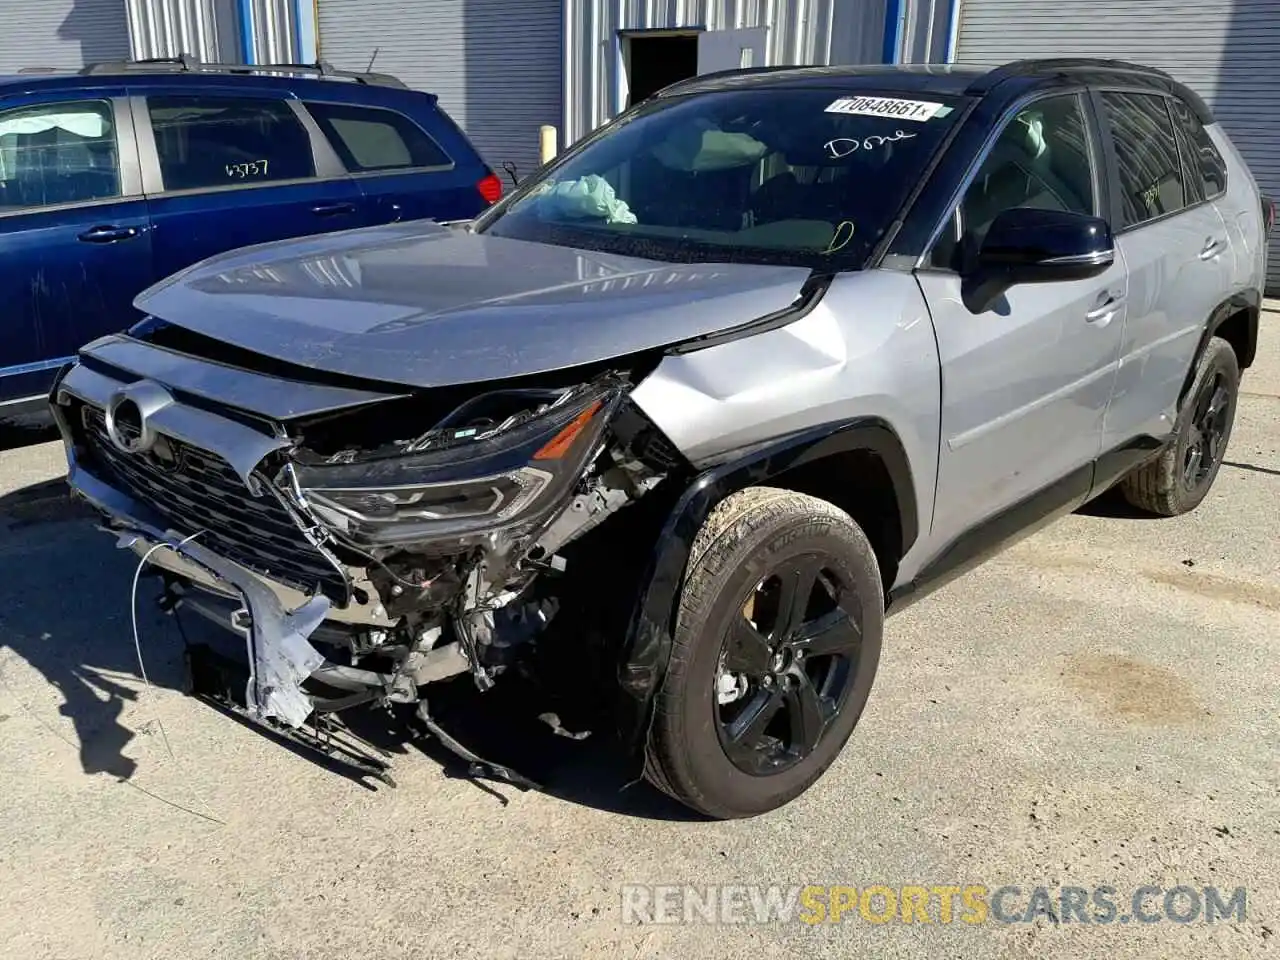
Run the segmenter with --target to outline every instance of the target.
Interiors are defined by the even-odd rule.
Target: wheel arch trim
[[[864,451],[878,456],[885,466],[897,498],[901,536],[900,557],[913,545],[919,533],[918,506],[908,457],[895,429],[879,417],[863,417],[815,427],[753,447],[702,471],[688,485],[664,520],[642,578],[618,663],[619,702],[618,729],[627,747],[637,748],[651,721],[653,699],[665,675],[671,651],[678,599],[694,538],[713,509],[728,496],[750,486],[759,485],[790,470],[847,452]]]
[[[1194,381],[1197,368],[1210,341],[1227,320],[1244,311],[1249,318],[1246,328],[1246,347],[1245,356],[1238,358],[1242,370],[1252,362],[1256,347],[1262,301],[1261,292],[1252,289],[1231,295],[1216,306],[1207,320],[1178,396],[1179,407],[1184,400]]]

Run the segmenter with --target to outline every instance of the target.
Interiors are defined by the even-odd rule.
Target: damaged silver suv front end
[[[571,385],[477,385],[469,390],[420,394],[299,380],[226,365],[121,334],[89,344],[54,387],[53,406],[66,442],[71,489],[103,512],[105,527],[164,573],[169,605],[193,609],[243,637],[249,673],[241,705],[256,720],[295,730],[319,716],[364,703],[418,703],[429,683],[469,672],[482,691],[528,647],[556,614],[559,600],[538,581],[563,570],[562,548],[658,484],[679,458],[629,402],[629,371],[605,368]]]

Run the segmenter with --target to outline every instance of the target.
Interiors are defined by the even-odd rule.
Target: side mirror
[[[1011,208],[1000,213],[989,227],[972,268],[965,273],[962,284],[962,295],[966,307],[975,314],[987,311],[1002,294],[1015,285],[1030,283],[1048,283],[1088,279],[1104,273],[1114,263],[1114,242],[1109,224],[1103,219],[1072,212],[1023,208]]]

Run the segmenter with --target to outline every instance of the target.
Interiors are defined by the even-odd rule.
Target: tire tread
[[[1197,507],[1212,485],[1213,477],[1198,497],[1190,497],[1182,487],[1181,474],[1182,441],[1190,418],[1194,412],[1191,408],[1199,394],[1205,380],[1215,368],[1221,367],[1231,373],[1237,392],[1239,384],[1239,369],[1233,348],[1222,338],[1212,337],[1197,364],[1195,376],[1179,413],[1174,440],[1156,457],[1135,469],[1121,480],[1118,486],[1122,495],[1131,506],[1156,516],[1173,517],[1186,513]]]
[[[645,744],[644,775],[653,786],[675,799],[706,814],[718,817],[739,817],[744,813],[728,809],[703,794],[688,771],[684,751],[685,723],[680,696],[672,692],[669,685],[688,671],[695,647],[702,641],[701,634],[690,629],[710,606],[742,541],[763,531],[779,529],[799,516],[820,527],[839,527],[857,551],[861,562],[871,564],[877,586],[879,581],[874,552],[862,531],[847,513],[825,500],[781,488],[749,487],[725,499],[712,512],[694,539],[680,596],[677,619],[668,668],[655,699],[653,721]],[[820,766],[806,782],[805,787],[818,779],[826,768]],[[874,599],[883,608],[883,595]]]

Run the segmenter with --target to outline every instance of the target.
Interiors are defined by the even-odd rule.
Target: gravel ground
[[[1266,316],[1260,363],[1246,378],[1228,464],[1201,510],[1172,522],[1107,516],[1105,507],[1067,518],[891,621],[872,703],[844,754],[815,789],[781,812],[743,823],[700,823],[640,785],[628,788],[601,748],[520,730],[515,748],[551,781],[551,793],[479,790],[438,750],[397,746],[396,789],[373,789],[326,769],[179,693],[178,641],[172,624],[145,612],[140,626],[151,691],[140,683],[127,610],[131,564],[56,496],[62,449],[53,442],[0,452],[0,567],[10,600],[0,613],[0,888],[1,952],[19,958],[259,958],[795,956],[1022,958],[1261,957],[1280,945],[1280,667],[1280,315]],[[1021,913],[1034,886],[1116,887],[1122,913],[1137,886],[1247,887],[1247,920],[1209,923],[939,923],[870,923],[853,910],[840,923],[624,924],[621,884],[708,884],[1019,885],[1011,909]]]

